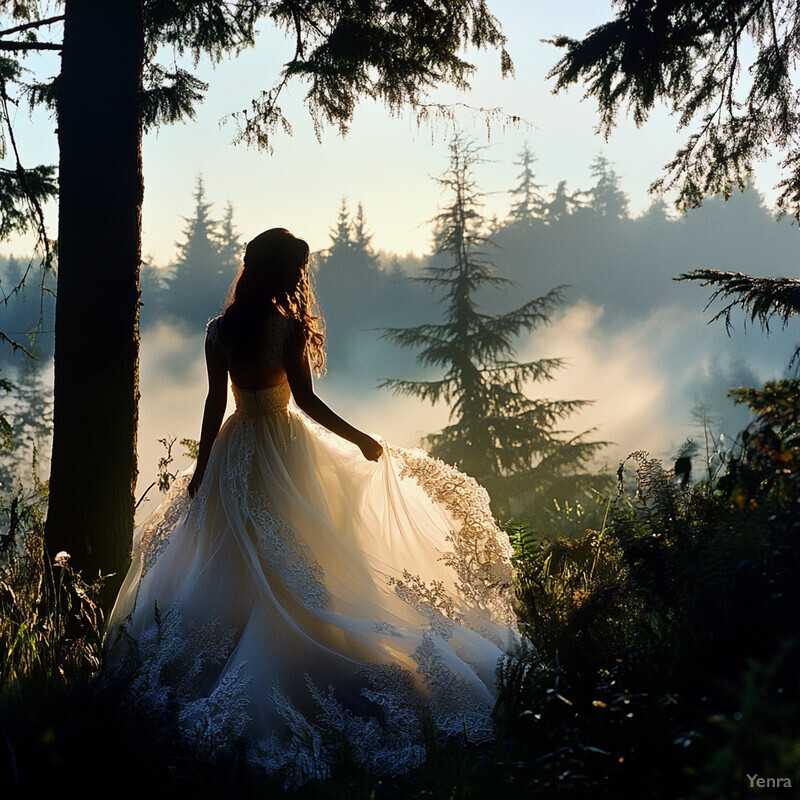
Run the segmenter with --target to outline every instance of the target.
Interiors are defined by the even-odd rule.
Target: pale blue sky
[[[236,225],[246,239],[268,227],[282,225],[307,238],[313,250],[325,247],[342,196],[354,207],[361,200],[377,247],[400,253],[426,251],[430,234],[426,221],[434,215],[441,198],[432,177],[446,168],[448,128],[445,124],[416,126],[411,112],[392,119],[384,108],[368,101],[359,107],[350,134],[343,139],[334,129],[324,131],[321,144],[316,140],[311,119],[302,104],[303,85],[294,85],[283,107],[294,127],[293,137],[277,134],[272,156],[230,144],[235,126],[219,124],[229,112],[244,109],[259,91],[270,87],[293,46],[265,22],[256,48],[213,69],[205,62],[199,66],[199,76],[211,85],[195,121],[163,128],[146,136],[144,147],[145,197],[143,216],[143,250],[158,264],[169,263],[183,223],[179,216],[192,213],[192,190],[198,173],[203,175],[208,197],[219,214],[227,200],[234,204]],[[430,97],[437,102],[463,102],[479,108],[498,107],[531,123],[509,128],[492,125],[488,157],[495,162],[481,167],[478,174],[483,190],[500,193],[487,198],[487,214],[505,214],[510,200],[502,193],[514,184],[517,168],[513,163],[526,140],[537,157],[538,180],[552,190],[564,178],[572,189],[589,186],[589,163],[600,149],[614,162],[635,214],[650,204],[646,189],[681,141],[673,120],[661,111],[640,131],[624,120],[608,143],[595,133],[596,115],[593,103],[580,101],[581,89],[554,97],[545,75],[558,58],[558,50],[539,41],[560,32],[578,36],[611,15],[609,2],[566,0],[554,4],[492,0],[489,5],[502,22],[516,70],[515,78],[502,80],[496,52],[471,54],[478,68],[467,96],[445,88]],[[30,118],[21,110],[16,118],[24,163],[56,163],[57,153],[52,120],[39,111]],[[481,116],[465,112],[458,116],[461,127],[480,144],[487,144],[487,130]],[[758,186],[771,199],[778,172],[768,164],[757,175]],[[54,74],[58,61],[50,55],[28,61],[32,69],[44,63],[43,74]],[[3,252],[24,252],[26,243],[19,241],[2,244]],[[55,233],[54,209],[48,215]]]

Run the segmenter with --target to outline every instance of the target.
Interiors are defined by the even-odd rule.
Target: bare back
[[[265,317],[259,334],[258,357],[245,363],[239,362],[232,358],[217,328],[219,317],[210,322],[207,331],[208,342],[220,351],[225,358],[226,364],[232,383],[237,387],[244,390],[256,391],[284,383],[288,379],[284,365],[283,352],[292,321],[281,315],[276,314]]]

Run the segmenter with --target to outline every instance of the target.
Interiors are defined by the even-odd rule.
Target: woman
[[[283,229],[270,229],[249,242],[228,308],[208,325],[205,348],[209,383],[197,465],[188,486],[179,483],[136,533],[131,567],[112,613],[107,640],[106,674],[124,686],[126,700],[180,731],[184,739],[210,755],[235,745],[245,748],[248,758],[272,771],[283,771],[288,784],[325,775],[343,746],[368,770],[397,773],[425,760],[423,730],[432,726],[439,740],[455,734],[478,742],[492,737],[495,667],[518,637],[511,605],[511,547],[491,516],[486,493],[474,480],[422,453],[383,445],[339,417],[314,394],[310,367],[322,370],[324,339],[309,282],[307,244]],[[230,375],[237,410],[222,426]]]

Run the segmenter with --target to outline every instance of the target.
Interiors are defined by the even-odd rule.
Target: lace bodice
[[[239,414],[250,417],[254,417],[285,410],[288,406],[291,395],[288,380],[280,384],[258,390],[241,389],[232,383],[232,389],[236,405],[236,409]]]

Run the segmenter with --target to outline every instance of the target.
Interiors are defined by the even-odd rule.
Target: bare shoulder
[[[214,347],[219,347],[220,343],[220,333],[219,329],[220,325],[221,315],[220,315],[208,321],[206,328],[206,343]]]
[[[305,341],[302,326],[297,320],[287,317],[281,317],[282,322],[280,323],[281,336],[284,347],[296,347]]]

